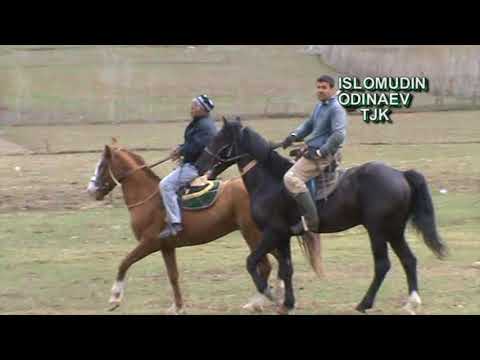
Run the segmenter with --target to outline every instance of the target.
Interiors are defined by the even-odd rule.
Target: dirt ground
[[[0,130],[0,154],[5,155],[18,154],[27,153],[28,151],[27,149],[19,145],[6,140],[2,138],[1,137],[2,133]]]

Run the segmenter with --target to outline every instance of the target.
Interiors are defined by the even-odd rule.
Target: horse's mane
[[[268,171],[276,178],[283,179],[288,170],[293,166],[293,163],[288,159],[280,155],[272,149],[272,145],[268,141],[255,131],[253,129],[246,127],[243,131],[243,135],[241,138],[241,146]]]
[[[140,166],[146,165],[146,163],[142,157],[141,156],[130,151],[122,148],[123,149],[117,149],[119,150],[126,154],[130,157]],[[144,169],[145,174],[146,174],[151,178],[156,181],[161,181],[161,178],[156,175],[151,169],[147,167],[147,168]]]

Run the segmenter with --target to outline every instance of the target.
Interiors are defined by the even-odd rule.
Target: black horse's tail
[[[411,219],[414,227],[422,236],[425,243],[434,253],[438,258],[442,259],[446,257],[448,253],[448,249],[438,233],[436,223],[434,206],[428,186],[425,177],[417,171],[411,170],[403,173],[412,190]]]
[[[302,251],[308,262],[316,274],[319,278],[323,278],[325,274],[324,275],[324,270],[322,254],[322,244],[320,234],[316,234],[308,232],[299,237],[298,236],[299,245]]]

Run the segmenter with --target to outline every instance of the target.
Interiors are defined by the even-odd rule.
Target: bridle
[[[234,163],[239,162],[237,161],[246,157],[251,156],[247,153],[243,153],[239,155],[233,156],[232,155],[233,152],[238,153],[238,147],[239,149],[237,136],[232,143],[226,145],[221,148],[215,153],[207,146],[204,151],[209,155],[214,158],[217,162],[214,166],[214,168],[221,164]],[[230,149],[227,154],[227,158],[223,158],[220,156],[226,149]],[[242,128],[240,133],[240,137],[243,137],[243,133],[246,128]]]
[[[238,153],[238,148],[237,137],[235,137],[234,143],[226,145],[219,149],[216,154],[211,151],[209,147],[206,147],[204,151],[213,158],[218,161],[213,165],[212,170],[214,170],[221,165],[233,163],[237,163],[239,160],[251,156],[247,153],[243,153],[239,155],[233,156],[232,155],[233,152]],[[257,165],[257,160],[252,160],[242,169],[239,165],[240,173],[241,171],[240,177],[244,176]],[[229,150],[227,154],[227,158],[222,158],[220,155],[228,148]],[[239,136],[243,136],[244,128],[243,127]]]
[[[206,147],[204,151],[209,155],[214,158],[218,162],[212,167],[214,168],[221,164],[232,163],[251,155],[247,153],[239,154],[241,155],[231,156],[234,149],[238,153],[238,137],[235,137],[233,143],[224,146],[218,150],[216,154],[211,151],[209,147]],[[251,170],[258,164],[256,160],[252,160],[251,162],[244,167],[241,171],[241,176],[243,176]],[[219,155],[220,154],[225,151],[228,147],[229,149],[226,160]],[[272,144],[272,149],[275,150],[281,147],[282,143]],[[246,128],[242,127],[239,137],[242,138],[244,132]]]
[[[144,165],[137,168],[131,170],[122,176],[118,178],[114,175],[110,165],[109,163],[108,169],[111,177],[117,186],[122,186],[122,183],[137,172],[144,169],[149,168],[149,166],[148,165]],[[144,200],[134,204],[128,205],[127,203],[127,209],[132,209],[140,206],[143,205],[156,196],[160,191],[159,187],[156,187],[156,190],[145,199]]]
[[[250,155],[248,153],[244,153],[239,155],[233,156],[231,156],[233,151],[238,152],[238,144],[236,136],[232,144],[228,144],[219,149],[216,154],[211,151],[209,147],[206,147],[204,151],[211,156],[221,164],[237,162],[239,160],[248,156]],[[229,149],[226,160],[219,155],[223,152],[229,148]],[[245,128],[242,128],[240,135],[241,136],[243,136],[243,131],[244,133]]]
[[[108,170],[109,174],[113,181],[117,186],[121,187],[123,182],[130,177],[136,173],[141,170],[147,169],[147,168],[151,169],[157,166],[166,162],[172,158],[170,157],[162,160],[154,164],[150,165],[145,164],[129,171],[121,176],[115,176],[112,170],[110,162],[108,165]],[[156,196],[161,190],[157,187],[156,191],[150,195],[144,200],[135,204],[127,205],[127,208],[130,209],[138,207],[144,204]],[[107,181],[102,184],[99,187],[97,181],[97,177],[96,175],[95,180],[91,180],[100,191],[107,191],[111,184]]]
[[[114,182],[117,186],[121,186],[122,182],[137,172],[144,169],[148,167],[148,165],[144,165],[132,170],[131,170],[122,176],[118,178],[114,176],[110,163],[108,167],[109,174]]]

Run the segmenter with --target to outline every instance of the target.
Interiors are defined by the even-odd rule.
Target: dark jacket
[[[184,157],[184,163],[194,164],[198,159],[204,150],[210,143],[214,137],[218,132],[218,130],[213,119],[209,116],[203,118],[193,119],[191,123],[187,127],[185,131],[185,143],[181,146],[181,150],[180,154]]]

